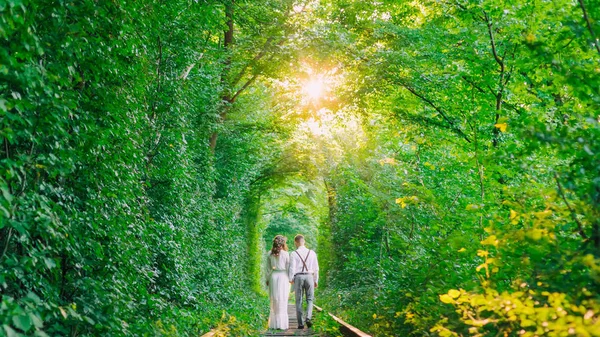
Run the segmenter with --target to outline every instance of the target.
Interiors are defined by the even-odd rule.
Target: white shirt
[[[290,280],[293,280],[295,274],[300,273],[306,273],[313,274],[314,282],[318,284],[318,273],[319,269],[317,256],[315,252],[312,250],[307,249],[305,246],[300,246],[297,250],[289,254],[290,260],[289,272],[288,275]],[[302,260],[305,260],[306,268],[304,266]]]

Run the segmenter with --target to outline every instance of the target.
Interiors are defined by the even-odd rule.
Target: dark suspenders
[[[304,273],[305,271],[304,272],[305,268],[307,273],[309,269],[306,264],[308,258],[310,254],[311,250],[308,250],[308,252],[305,258],[306,259],[302,259],[301,255],[299,254],[297,250],[295,251],[298,256],[302,262],[303,263],[303,267],[301,272]]]

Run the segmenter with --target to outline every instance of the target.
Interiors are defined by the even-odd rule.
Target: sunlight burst
[[[312,134],[316,136],[320,136],[323,135],[325,130],[321,124],[313,118],[310,118],[309,120],[304,123],[306,127]]]
[[[313,78],[307,82],[303,86],[303,93],[306,95],[308,99],[314,101],[318,100],[325,94],[326,88],[323,77],[319,77],[317,78]]]
[[[315,136],[324,136],[328,137],[331,136],[331,128],[335,121],[335,117],[330,110],[324,108],[317,110],[315,116],[310,118],[302,123],[302,128],[309,132]]]

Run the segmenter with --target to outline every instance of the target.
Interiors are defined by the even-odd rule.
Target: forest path
[[[270,329],[264,332],[262,336],[322,336],[311,329],[306,328],[304,329],[297,329],[298,325],[296,314],[295,305],[293,304],[288,304],[289,329],[285,330],[272,330]]]
[[[320,334],[308,328],[302,329],[297,329],[298,323],[295,310],[295,304],[288,304],[289,329],[285,330],[266,330],[261,336],[265,337],[270,336],[321,336]],[[372,337],[372,336],[343,321],[339,318],[331,314],[329,314],[339,325],[340,331],[344,336],[353,337]],[[325,314],[322,308],[315,305],[315,314]]]

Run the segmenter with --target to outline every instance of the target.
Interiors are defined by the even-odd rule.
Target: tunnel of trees
[[[269,305],[261,278],[262,260],[274,234],[306,234],[309,246],[318,252],[322,270],[316,303],[375,336],[600,336],[600,0],[446,0],[169,0],[0,0],[0,336],[198,336],[215,327],[228,336],[257,336],[266,326]],[[327,319],[319,321],[316,328],[336,335]]]

